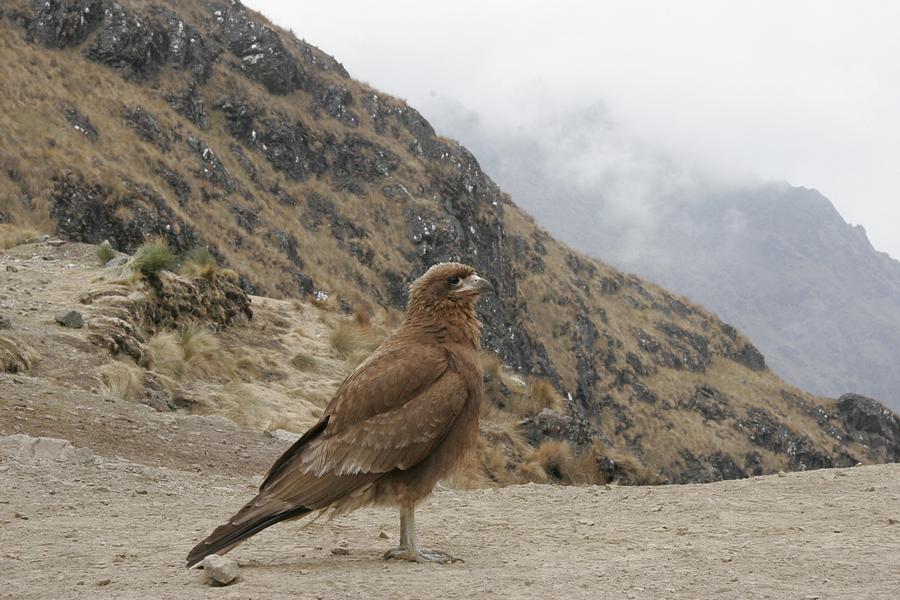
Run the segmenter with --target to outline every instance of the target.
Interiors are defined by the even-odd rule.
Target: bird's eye
[[[461,279],[457,276],[453,276],[453,277],[448,278],[447,282],[451,287],[455,287],[459,285],[461,283]]]

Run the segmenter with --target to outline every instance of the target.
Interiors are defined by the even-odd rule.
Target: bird
[[[410,285],[405,318],[399,328],[385,339],[339,386],[320,419],[274,462],[261,484],[257,495],[189,552],[186,567],[196,567],[210,554],[224,554],[251,536],[279,522],[300,518],[312,513],[338,515],[366,506],[391,506],[400,510],[400,545],[384,553],[384,559],[445,563],[460,560],[447,553],[418,546],[415,531],[415,508],[430,494],[437,483],[461,466],[477,444],[479,412],[483,394],[483,375],[479,360],[482,324],[475,313],[476,302],[483,294],[495,292],[490,282],[478,275],[472,266],[456,262],[436,263]]]

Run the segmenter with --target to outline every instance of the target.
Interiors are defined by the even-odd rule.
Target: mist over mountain
[[[509,129],[487,123],[460,105],[439,97],[425,110],[438,129],[467,143],[493,178],[555,235],[586,252],[699,301],[746,332],[764,353],[771,367],[789,382],[819,394],[834,396],[850,391],[871,395],[896,408],[900,405],[900,376],[896,351],[900,344],[900,262],[873,248],[863,227],[847,224],[829,200],[815,190],[779,182],[765,182],[732,173],[720,175],[668,156],[636,141],[613,123],[602,106],[537,121],[527,128]]]

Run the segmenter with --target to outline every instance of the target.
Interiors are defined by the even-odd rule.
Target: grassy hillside
[[[371,315],[389,324],[403,306],[407,284],[434,262],[453,258],[471,263],[494,282],[498,293],[481,306],[486,346],[499,357],[488,372],[491,419],[481,456],[498,482],[526,467],[528,447],[543,452],[530,460],[532,477],[572,481],[576,469],[591,478],[649,481],[705,481],[787,469],[803,469],[891,458],[893,446],[867,447],[851,424],[858,405],[819,399],[787,386],[766,368],[763,357],[740,333],[697,305],[577,253],[550,237],[482,172],[475,158],[457,143],[439,137],[415,109],[351,78],[336,60],[236,3],[180,2],[176,4],[92,0],[40,3],[15,0],[4,4],[0,40],[6,59],[0,66],[0,217],[7,246],[41,230],[92,244],[108,239],[117,250],[133,252],[149,234],[162,236],[179,252],[201,244],[238,275],[245,291],[274,297],[311,299],[333,311]]]

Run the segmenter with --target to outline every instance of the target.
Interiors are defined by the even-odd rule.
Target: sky
[[[649,148],[719,178],[758,178],[814,188],[829,197],[847,222],[864,225],[875,248],[900,259],[900,34],[900,2],[758,1],[744,3],[687,1],[571,2],[460,0],[439,3],[408,0],[301,2],[246,0],[246,4],[341,61],[353,77],[407,101],[425,115],[450,101],[497,128],[524,132],[583,110],[602,110],[623,143]]]

